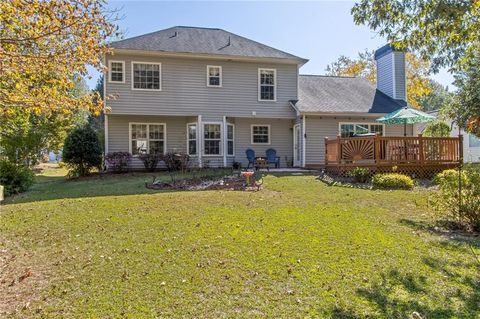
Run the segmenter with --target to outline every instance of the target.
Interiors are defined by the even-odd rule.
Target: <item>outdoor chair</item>
[[[269,148],[271,149],[266,150],[267,163],[270,164],[275,164],[275,168],[279,168],[280,166],[280,157],[276,155],[277,153],[275,149]]]
[[[255,151],[249,148],[249,149],[246,150],[246,156],[248,160],[248,164],[247,169],[251,167],[250,166],[251,164],[253,168],[255,165]]]

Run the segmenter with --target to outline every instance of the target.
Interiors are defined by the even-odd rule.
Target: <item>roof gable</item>
[[[295,60],[300,63],[305,63],[309,61],[296,56],[249,39],[234,34],[221,29],[178,26],[158,31],[110,43],[114,49],[123,49],[153,51],[176,53],[205,54],[236,56],[258,58],[269,58]]]
[[[310,75],[299,75],[299,101],[291,101],[299,111],[305,113],[389,113],[407,105],[404,101],[393,99],[375,88],[376,87],[367,80],[362,78],[350,77],[320,76]]]

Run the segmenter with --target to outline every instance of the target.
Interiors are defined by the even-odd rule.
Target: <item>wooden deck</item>
[[[325,167],[328,172],[339,174],[344,174],[356,167],[368,167],[372,173],[379,172],[398,172],[421,177],[429,177],[445,169],[458,167],[463,157],[462,137],[447,137],[443,138],[418,136],[414,137],[388,137],[378,135],[369,137],[355,137],[331,139],[325,138]]]

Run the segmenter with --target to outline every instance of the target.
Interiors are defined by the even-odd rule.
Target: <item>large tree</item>
[[[458,88],[458,96],[454,104],[463,115],[460,119],[459,125],[475,133],[480,134],[480,113],[478,93],[480,91],[478,62],[480,58],[480,0],[413,0],[409,1],[391,0],[361,0],[352,7],[353,20],[358,24],[366,24],[381,36],[385,36],[391,43],[397,47],[418,52],[423,58],[431,60],[433,71],[437,71],[441,67],[448,67],[456,76],[455,84]]]
[[[115,33],[117,29],[111,22],[114,18],[106,9],[104,0],[5,0],[0,2],[0,113],[15,113],[18,108],[34,113],[47,115],[52,112],[67,114],[80,109],[88,109],[96,113],[100,112],[102,101],[98,96],[94,97],[88,94],[78,98],[69,94],[75,86],[75,76],[87,76],[87,65],[93,66],[99,70],[103,70],[101,56],[108,51],[107,39]]]
[[[428,75],[430,63],[424,60],[411,53],[406,53],[407,96],[407,99],[409,104],[417,108],[421,108],[421,99],[430,94],[432,90],[431,83]],[[348,76],[356,76],[365,78],[373,83],[376,83],[376,64],[374,58],[374,51],[365,50],[364,52],[359,52],[358,57],[354,59],[344,56],[342,56],[336,61],[327,66],[326,70],[329,75]]]

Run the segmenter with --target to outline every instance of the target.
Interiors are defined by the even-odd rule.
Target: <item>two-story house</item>
[[[401,135],[404,127],[386,126],[375,123],[374,119],[405,105],[406,88],[404,55],[387,46],[377,50],[378,80],[377,88],[364,79],[357,78],[299,75],[299,69],[307,60],[220,29],[188,27],[175,27],[111,43],[113,54],[104,57],[108,69],[105,84],[105,94],[116,97],[107,101],[105,121],[105,152],[127,151],[133,154],[156,152],[184,152],[190,155],[194,164],[200,166],[230,166],[235,160],[247,166],[246,149],[252,149],[261,157],[269,147],[275,149],[283,167],[289,162],[298,167],[321,166],[324,162],[324,137],[376,131],[386,135]],[[141,162],[137,159],[133,161],[134,168],[142,168]]]

